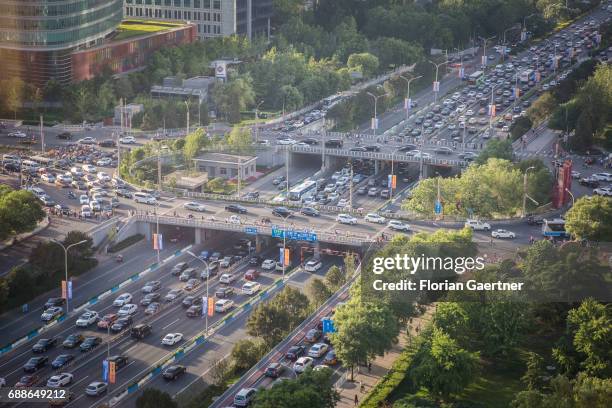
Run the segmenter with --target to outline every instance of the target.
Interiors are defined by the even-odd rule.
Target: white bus
[[[21,163],[21,168],[22,170],[31,171],[37,171],[41,167],[40,164],[34,161],[27,159],[29,160],[23,160]]]
[[[304,196],[308,192],[316,189],[316,181],[307,180],[290,189],[289,195],[289,199],[293,201],[300,201]]]
[[[529,81],[533,81],[535,78],[535,74],[533,70],[529,69],[528,70],[524,70],[520,72],[519,77],[520,82],[523,83],[528,83]]]
[[[472,85],[474,85],[478,83],[484,76],[484,72],[482,71],[476,71],[469,75],[468,79],[468,83]]]

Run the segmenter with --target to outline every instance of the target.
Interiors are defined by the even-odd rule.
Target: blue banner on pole
[[[68,299],[72,299],[73,297],[73,284],[72,280],[69,280],[68,283],[67,287],[67,291]]]
[[[107,360],[103,360],[103,370],[102,377],[104,382],[108,382],[109,370],[109,364]]]
[[[435,204],[435,213],[437,214],[441,214],[442,212],[442,203],[441,205],[440,201],[436,201]]]

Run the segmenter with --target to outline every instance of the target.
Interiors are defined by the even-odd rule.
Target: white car
[[[612,196],[612,187],[600,187],[602,188],[597,188],[593,190],[593,194],[603,196]]]
[[[72,383],[74,377],[73,374],[69,373],[59,373],[61,374],[54,375],[49,378],[46,384],[48,388],[49,387],[53,388],[64,387],[71,383]]]
[[[182,296],[183,292],[182,289],[173,289],[168,292],[168,294],[164,297],[164,301],[168,303],[175,301],[177,299]]]
[[[93,137],[85,137],[80,139],[76,142],[79,144],[84,144],[89,145],[97,143]]]
[[[205,207],[203,204],[195,202],[188,202],[183,204],[183,208],[187,209],[188,210],[199,212],[203,212],[205,211]]]
[[[270,259],[265,259],[261,265],[262,269],[267,270],[271,270],[275,268],[275,266],[276,262],[274,260]]]
[[[184,334],[180,333],[168,333],[162,340],[162,344],[170,346],[174,345],[182,340]]]
[[[319,358],[326,354],[329,349],[329,346],[325,343],[316,343],[309,349],[308,356],[314,358]]]
[[[110,182],[111,180],[111,178],[109,174],[104,172],[98,172],[97,174],[97,178],[99,181],[106,182]]]
[[[22,138],[26,138],[27,136],[24,132],[18,131],[14,132],[12,132],[8,134],[8,137]]]
[[[235,215],[231,215],[228,220],[229,223],[233,224],[237,224],[237,225],[241,224],[241,220],[239,216]]]
[[[242,287],[242,293],[246,295],[252,295],[258,292],[261,288],[261,284],[257,282],[251,282],[253,281],[249,282],[246,282]]]
[[[126,136],[119,139],[119,142],[123,144],[134,144],[136,141],[135,137],[131,136]]]
[[[228,284],[236,280],[236,275],[229,273],[225,273],[221,275],[218,282]]]
[[[117,297],[113,303],[113,306],[117,307],[121,307],[131,302],[133,298],[131,294],[129,293],[124,293]]]
[[[45,310],[41,316],[41,320],[47,322],[52,320],[63,312],[63,308],[56,306],[49,308]]]
[[[336,216],[336,221],[342,224],[346,224],[353,225],[357,224],[357,219],[354,217],[348,214],[338,214],[337,218]]]
[[[82,205],[81,208],[81,216],[85,218],[88,218],[92,216],[91,207],[90,209],[89,205]]]
[[[386,222],[386,219],[378,214],[374,213],[368,213],[364,218],[365,221],[374,223],[383,224]]]
[[[154,292],[160,289],[161,287],[161,282],[159,281],[150,281],[145,284],[141,290],[142,292],[146,294]]]
[[[602,181],[611,182],[612,180],[612,175],[611,173],[607,173],[603,172],[605,173],[596,173],[591,176],[594,179],[598,181]]]
[[[87,173],[92,174],[96,173],[97,170],[96,167],[90,164],[87,164],[82,166],[83,171]]]
[[[110,158],[106,157],[107,158],[102,158],[96,161],[96,165],[99,166],[103,167],[110,166],[112,162],[112,161]]]
[[[572,178],[576,179],[580,179],[581,177],[581,173],[576,171],[572,171],[571,174]]]
[[[121,307],[117,313],[120,317],[132,316],[133,315],[137,312],[138,306],[135,304],[125,304],[125,305]]]
[[[313,358],[309,357],[301,357],[297,359],[297,360],[294,364],[293,369],[295,373],[303,373],[307,368],[312,366],[314,361]]]
[[[289,138],[285,139],[278,139],[277,142],[278,145],[292,145],[297,143],[297,141],[293,139]]]
[[[487,231],[491,230],[491,227],[489,223],[484,222],[477,220],[467,219],[464,225],[464,226],[473,230],[482,230]]]
[[[491,236],[495,238],[510,238],[512,239],[516,237],[515,233],[504,229],[498,229],[491,232]]]
[[[87,327],[92,324],[98,321],[99,317],[98,313],[94,311],[87,311],[81,315],[77,320],[76,322],[76,326],[81,327]]]
[[[390,220],[388,224],[389,228],[396,231],[410,231],[410,226],[407,224],[401,221],[397,220]]]
[[[319,270],[322,266],[322,262],[319,260],[309,260],[305,265],[304,270],[310,272],[315,272]]]
[[[49,173],[46,173],[41,176],[41,180],[50,183],[54,183],[56,179],[54,175]]]

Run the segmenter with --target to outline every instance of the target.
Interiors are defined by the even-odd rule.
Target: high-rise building
[[[199,38],[203,39],[213,37],[226,36],[234,34],[243,35],[250,38],[257,35],[268,35],[270,20],[273,10],[273,0],[124,0],[126,16],[132,18],[177,21],[188,21],[197,25]]]
[[[71,80],[71,60],[70,55],[73,50],[97,45],[120,24],[123,15],[122,0],[0,0],[0,59],[2,63],[1,77],[16,76],[33,83],[42,84],[52,78],[64,83]]]

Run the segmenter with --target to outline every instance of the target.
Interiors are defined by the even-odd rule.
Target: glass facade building
[[[123,0],[0,0],[0,57],[3,61],[2,77],[16,76],[40,84],[54,78],[62,83],[70,81],[70,69],[69,56],[72,51],[97,45],[120,24],[123,16]]]

